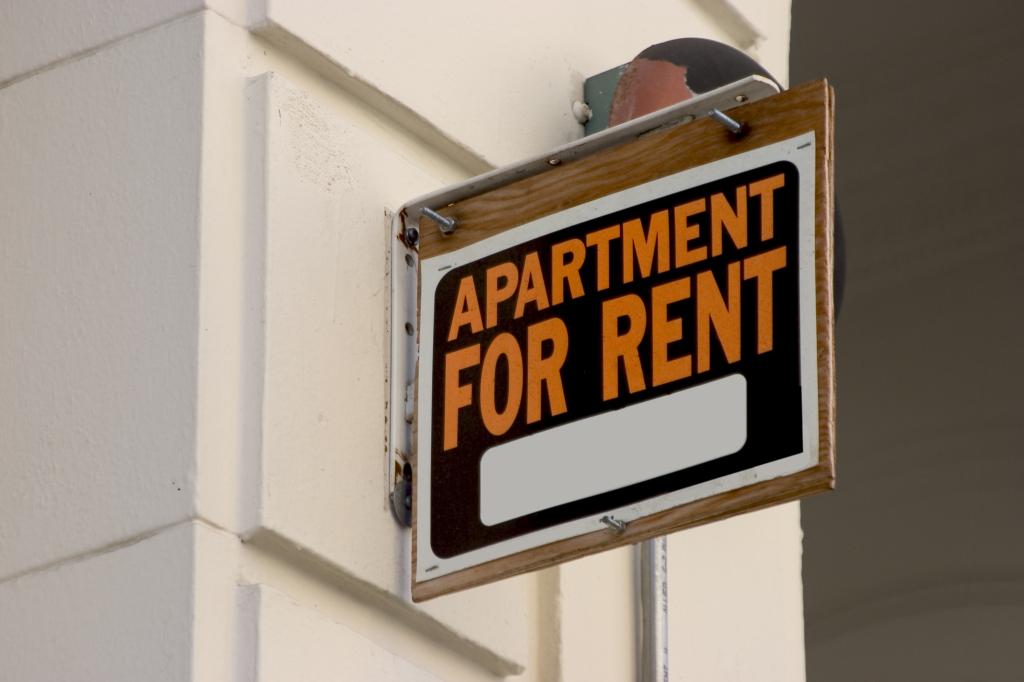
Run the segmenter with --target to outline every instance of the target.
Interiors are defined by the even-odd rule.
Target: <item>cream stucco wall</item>
[[[789,1],[712,0],[575,3],[386,2],[358,7],[312,0],[122,2],[90,0],[76,4],[7,2],[0,9],[0,521],[0,663],[11,680],[486,680],[628,680],[636,670],[634,552],[623,549],[417,606],[409,600],[409,537],[390,518],[383,453],[385,388],[386,213],[408,199],[582,135],[570,110],[585,77],[626,61],[648,44],[685,35],[712,37],[751,50],[780,78],[786,78]],[[803,679],[799,508],[789,505],[676,535],[670,540],[672,676],[678,680]]]

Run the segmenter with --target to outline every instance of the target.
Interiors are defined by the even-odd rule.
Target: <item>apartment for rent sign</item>
[[[814,135],[804,135],[587,202],[422,263],[418,457],[418,581],[601,528],[610,516],[626,521],[747,484],[809,468],[817,462],[817,404],[814,295]]]

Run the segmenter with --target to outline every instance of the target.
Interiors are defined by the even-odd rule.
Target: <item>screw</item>
[[[422,214],[429,219],[438,224],[439,228],[443,235],[450,235],[456,230],[456,220],[453,218],[446,217],[433,210],[428,207],[422,207]]]
[[[610,529],[619,534],[623,533],[626,530],[628,523],[609,515],[607,515],[600,518],[600,522],[606,525]]]
[[[738,136],[743,134],[746,130],[745,124],[736,121],[718,109],[712,109],[709,113],[710,117],[722,125],[732,133]]]

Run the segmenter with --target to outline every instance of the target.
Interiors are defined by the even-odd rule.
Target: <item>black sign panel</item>
[[[430,545],[437,557],[448,558],[517,536],[685,488],[802,452],[798,247],[799,177],[793,163],[776,162],[573,225],[450,270],[437,285],[433,314]],[[735,452],[655,478],[488,525],[481,520],[480,462],[487,449],[559,426],[691,388],[735,373],[746,378],[746,442]],[[636,448],[643,448],[643,433],[637,433]]]

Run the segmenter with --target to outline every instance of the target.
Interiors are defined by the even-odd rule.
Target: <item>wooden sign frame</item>
[[[813,468],[728,491],[631,521],[621,533],[611,529],[574,536],[428,580],[417,581],[416,501],[414,492],[413,513],[412,598],[421,601],[642,540],[796,499],[835,487],[835,405],[833,264],[833,226],[834,90],[822,79],[729,110],[729,115],[747,125],[745,134],[736,137],[717,122],[704,117],[649,132],[630,141],[566,161],[556,158],[546,171],[435,207],[441,215],[455,219],[459,228],[451,235],[443,235],[436,222],[426,217],[407,218],[419,231],[419,257],[424,259],[456,250],[533,220],[633,186],[812,132],[815,140],[814,177],[815,306],[816,320],[818,399],[818,463]],[[410,460],[417,474],[416,459]]]

